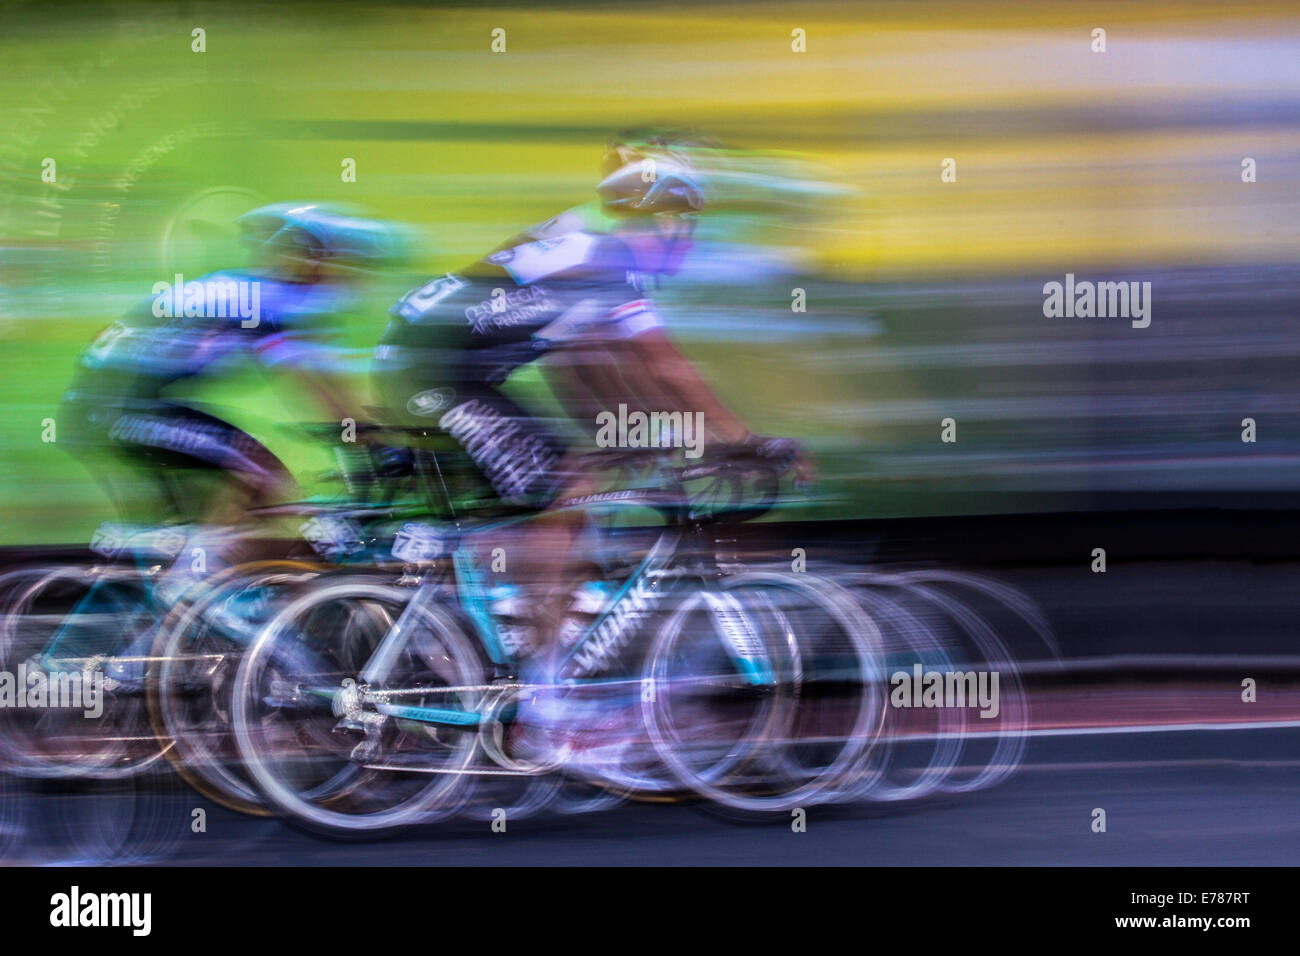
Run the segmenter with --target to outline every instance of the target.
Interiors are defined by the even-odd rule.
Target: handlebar
[[[670,523],[679,525],[751,521],[763,515],[776,504],[783,475],[792,469],[794,461],[764,457],[753,443],[713,443],[703,458],[682,462],[668,449],[608,449],[582,456],[579,461],[580,470],[595,472],[619,470],[630,476],[650,476],[643,503],[663,514]],[[378,479],[402,478],[413,474],[414,460],[387,460],[381,452],[405,450],[399,446],[390,447],[373,441],[358,441],[353,447],[357,450],[356,462],[340,461],[339,477],[354,491]],[[354,430],[358,437],[378,434],[428,436],[430,429],[357,422]],[[333,423],[300,423],[296,427],[314,438],[337,442],[341,425]],[[707,483],[693,492],[685,486],[699,482]]]
[[[727,521],[740,522],[754,520],[769,511],[778,500],[782,477],[791,467],[789,463],[769,460],[757,455],[750,446],[736,444],[711,453],[709,461],[695,463],[675,468],[675,479],[680,487],[691,481],[711,480],[702,492],[687,496],[689,505],[685,518],[692,523]]]
[[[782,476],[791,468],[789,463],[762,458],[751,445],[714,445],[705,459],[681,464],[674,461],[662,450],[607,451],[584,456],[581,462],[592,471],[622,470],[631,475],[650,473],[649,485],[643,487],[644,497],[624,499],[624,503],[637,503],[658,511],[672,524],[697,525],[727,521],[735,522],[753,520],[770,510],[777,501]],[[705,486],[692,492],[685,486],[700,481],[708,482]]]

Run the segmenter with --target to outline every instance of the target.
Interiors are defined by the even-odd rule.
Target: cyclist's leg
[[[118,520],[131,525],[151,525],[170,520],[185,521],[185,516],[177,513],[173,484],[168,482],[156,464],[138,454],[133,446],[112,441],[108,434],[113,422],[124,410],[123,401],[113,396],[75,395],[66,396],[59,411],[60,445],[83,466],[108,499]]]
[[[399,369],[375,378],[375,387],[385,406],[390,422],[408,427],[426,426],[446,439],[456,456],[468,464],[485,492],[483,497],[509,506],[536,509],[545,513],[518,530],[494,535],[490,545],[504,548],[510,580],[530,593],[529,607],[533,610],[535,635],[549,636],[558,620],[557,608],[575,584],[571,561],[576,541],[584,526],[581,513],[545,510],[556,498],[581,494],[591,481],[575,469],[573,457],[545,423],[496,388],[479,381],[435,381],[427,374],[411,374]]]
[[[126,410],[114,420],[107,433],[110,444],[121,453],[135,456],[170,486],[178,517],[197,526],[180,557],[159,583],[177,593],[202,576],[208,575],[242,559],[242,547],[239,533],[250,508],[291,495],[295,483],[282,463],[256,439],[215,416],[182,406],[159,403],[148,408]]]

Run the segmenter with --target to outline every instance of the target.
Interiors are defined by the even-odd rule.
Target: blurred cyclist
[[[704,207],[704,192],[684,142],[656,135],[612,141],[605,153],[598,193],[603,222],[578,207],[514,237],[465,270],[433,279],[399,300],[375,354],[376,387],[394,419],[407,426],[424,426],[450,440],[501,502],[537,508],[598,489],[594,479],[547,423],[509,397],[501,387],[516,369],[543,358],[549,384],[576,425],[593,435],[596,415],[624,403],[637,409],[703,413],[704,430],[719,442],[752,444],[756,454],[787,460],[804,472],[808,466],[791,441],[755,437],[719,401],[669,339],[649,294],[660,276],[676,274],[691,246],[696,216]],[[532,606],[537,642],[526,654],[525,670],[545,674],[545,661],[579,577],[572,546],[583,525],[580,513],[557,510],[529,524],[519,548],[511,549],[509,570],[516,581],[537,591]]]
[[[287,369],[339,419],[356,413],[343,405],[328,375],[335,361],[328,343],[335,317],[353,297],[357,267],[388,255],[392,243],[388,227],[322,205],[283,203],[255,209],[238,219],[244,241],[252,247],[254,263],[251,269],[213,272],[178,289],[159,283],[154,298],[102,332],[79,358],[76,376],[65,396],[60,419],[75,454],[82,458],[128,521],[154,520],[162,503],[169,519],[201,524],[209,572],[231,545],[225,530],[239,522],[249,508],[279,499],[293,488],[292,478],[279,460],[256,439],[175,394],[178,383],[217,378],[229,372],[234,361],[252,358],[265,368]],[[139,507],[141,486],[158,496]],[[182,483],[182,476],[210,478]],[[187,583],[170,574],[172,585]]]

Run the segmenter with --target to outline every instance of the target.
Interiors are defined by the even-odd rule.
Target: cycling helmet
[[[721,144],[690,130],[677,128],[654,127],[622,130],[608,140],[602,157],[601,172],[602,179],[623,167],[640,160],[651,154],[672,160],[687,167],[691,166],[690,153],[702,150],[717,150],[725,148]]]
[[[606,211],[616,216],[697,213],[704,207],[704,192],[701,180],[688,155],[690,147],[704,145],[674,132],[651,131],[620,134],[608,143],[602,161],[602,180],[596,188]]]
[[[337,207],[321,204],[284,202],[260,207],[238,218],[246,242],[297,258],[313,261],[338,260],[347,263],[358,263],[391,257],[397,253],[398,237],[394,229],[387,224],[353,215]]]
[[[699,212],[704,206],[703,189],[690,169],[670,161],[649,156],[625,166],[605,178],[596,188],[606,210],[617,215],[685,214]]]

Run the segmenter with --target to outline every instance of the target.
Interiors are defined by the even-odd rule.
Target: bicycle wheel
[[[190,835],[192,805],[184,796],[184,786],[165,763],[161,762],[148,773],[138,774],[128,779],[98,780],[79,785],[75,791],[52,795],[47,800],[46,809],[59,864],[81,866],[134,865],[167,861]]]
[[[966,726],[965,712],[955,708],[897,709],[887,706],[879,744],[865,755],[863,762],[834,794],[836,802],[868,801],[885,803],[918,800],[937,791],[954,768],[961,750],[961,736]],[[879,581],[874,589],[859,588],[854,594],[881,628],[885,666],[882,683],[901,673],[909,676],[917,663],[925,670],[948,671],[952,663],[943,641],[936,636],[933,611],[925,606],[908,606],[906,591],[897,596],[887,593],[889,581]]]
[[[778,812],[816,803],[852,772],[876,738],[884,714],[878,686],[877,637],[873,623],[833,582],[756,571],[723,581],[720,593],[702,592],[687,599],[656,635],[647,659],[647,676],[656,690],[652,700],[643,699],[643,717],[658,755],[683,786],[723,808],[744,813]]]
[[[26,781],[12,775],[4,768],[0,768],[0,864],[7,864],[15,854],[15,848],[28,842],[29,805],[31,800]]]
[[[140,573],[129,569],[90,569],[60,566],[27,570],[6,578],[6,605],[0,623],[0,670],[27,675],[27,691],[39,681],[52,693],[76,686],[100,687],[99,716],[91,716],[83,706],[46,706],[0,707],[0,739],[15,773],[44,778],[128,776],[143,770],[163,756],[149,727],[144,705],[143,682],[144,660],[129,661],[119,655],[135,636],[154,624],[154,616],[148,608],[146,585]],[[141,679],[111,679],[104,674],[105,664],[119,664],[139,670]]]
[[[478,750],[477,716],[488,690],[484,662],[477,648],[449,613],[435,605],[422,606],[406,618],[413,628],[394,657],[383,687],[360,687],[357,677],[409,603],[413,591],[361,578],[326,583],[289,602],[267,625],[241,663],[236,679],[232,716],[238,748],[246,770],[269,803],[290,820],[315,831],[337,836],[373,835],[444,818],[456,811],[468,792],[470,766]],[[404,706],[454,711],[474,720],[463,725],[424,722],[392,715]]]
[[[936,585],[944,582],[965,583],[926,572],[912,572],[898,576],[899,583],[920,597],[931,602],[956,625],[955,632],[962,636],[961,657],[981,670],[997,676],[996,717],[976,719],[977,731],[963,735],[963,745],[979,769],[965,779],[958,780],[954,772],[940,787],[947,792],[962,793],[991,787],[1013,774],[1019,767],[1026,747],[1030,718],[1029,698],[1014,655],[987,620],[968,603],[942,590]]]
[[[227,569],[209,581],[203,595],[172,610],[161,626],[152,653],[154,660],[147,679],[147,702],[151,726],[165,746],[166,757],[182,778],[199,793],[230,810],[253,815],[269,815],[270,811],[240,763],[230,724],[231,698],[235,675],[246,644],[255,636],[276,594],[314,578],[322,569],[317,565],[287,559],[252,562]]]

